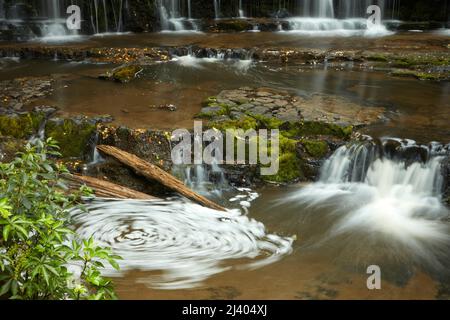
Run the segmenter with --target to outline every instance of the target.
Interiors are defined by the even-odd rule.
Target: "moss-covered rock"
[[[4,162],[4,163],[12,161],[17,153],[18,152],[22,151],[26,143],[26,140],[19,139],[11,137],[0,136],[0,162]]]
[[[329,123],[318,121],[306,121],[304,122],[298,122],[290,124],[286,131],[286,135],[289,137],[319,136],[327,135],[328,136],[332,136],[344,139],[348,139],[353,132],[353,126],[344,124],[340,125],[340,124]]]
[[[30,137],[38,131],[40,126],[45,118],[45,113],[36,113],[29,113],[6,115],[0,115],[0,135],[5,136],[13,137],[19,139],[25,139]]]
[[[76,121],[72,119],[52,119],[47,122],[45,129],[46,137],[53,137],[59,144],[61,153],[64,158],[81,157],[86,153],[89,147],[89,143],[95,133],[96,125],[89,121]]]
[[[417,71],[418,70],[402,69],[397,69],[391,72],[392,77],[393,76],[400,77],[409,77],[414,78],[420,80],[439,81],[446,80],[450,79],[450,73],[431,72],[431,71],[427,72]]]
[[[308,140],[306,139],[301,141],[302,144],[309,155],[315,158],[321,158],[325,157],[328,153],[329,151],[329,147],[327,142],[319,140]]]
[[[298,143],[296,140],[287,138],[281,135],[280,140],[278,163],[279,169],[276,175],[262,176],[261,178],[266,181],[272,182],[283,183],[289,183],[294,182],[304,177],[303,167],[303,163],[302,159],[297,156],[296,147]]]
[[[128,64],[116,68],[111,71],[101,75],[100,74],[98,78],[102,80],[113,80],[117,82],[123,83],[127,83],[131,81],[136,78],[137,75],[143,70],[141,66],[134,64]]]

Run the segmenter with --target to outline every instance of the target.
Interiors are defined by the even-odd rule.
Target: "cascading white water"
[[[447,227],[441,220],[447,217],[449,213],[439,200],[443,182],[440,164],[443,158],[442,154],[435,152],[429,148],[415,145],[412,141],[397,141],[391,139],[382,141],[382,148],[370,142],[341,147],[324,163],[319,181],[300,190],[289,196],[288,200],[315,208],[326,208],[334,216],[338,215],[338,220],[327,236],[333,237],[354,232],[364,232],[371,238],[381,237],[393,239],[393,244],[399,243],[419,256],[426,257],[430,262],[434,259],[428,249],[431,245],[448,244],[450,239]],[[395,150],[387,148],[394,141]]]
[[[214,2],[215,19],[217,20],[218,19],[221,17],[221,1],[219,0],[213,0]]]
[[[300,16],[287,19],[289,26],[289,30],[284,30],[296,34],[322,36],[352,36],[356,35],[371,36],[382,36],[392,34],[382,25],[376,28],[367,29],[367,15],[366,11],[369,5],[374,4],[379,4],[384,12],[384,0],[375,1],[375,2],[367,0],[362,1],[358,0],[342,0],[339,4],[339,15],[340,19],[336,19],[335,9],[333,4],[333,0],[300,0],[298,4]]]
[[[180,153],[173,155],[177,158],[173,162],[178,163],[172,167],[172,174],[185,183],[185,185],[199,193],[208,196],[216,196],[220,197],[222,195],[222,191],[230,188],[225,176],[224,172],[221,167],[217,162],[215,158],[212,159],[213,161],[211,165],[201,164],[182,164],[183,152],[181,149]],[[196,142],[202,144],[200,136],[195,136]]]
[[[192,13],[191,0],[188,0],[188,19],[191,20],[192,18]]]
[[[209,64],[216,63],[222,63],[226,67],[231,67],[240,73],[244,73],[248,71],[255,63],[252,57],[252,50],[241,50],[238,55],[236,51],[234,55],[231,50],[219,51],[214,51],[208,52],[207,56],[203,56],[197,57],[196,54],[189,50],[188,54],[183,56],[175,56],[171,61],[175,62],[181,66],[186,67],[199,69],[203,68]]]
[[[158,9],[162,31],[197,31],[198,29],[197,23],[192,18],[192,9],[190,0],[185,0],[187,9],[188,10],[184,9],[188,12],[183,12],[181,4],[184,0],[158,0]]]
[[[241,19],[246,18],[245,13],[243,6],[243,4],[242,0],[239,0],[239,7],[238,11],[239,15],[239,19],[240,17]]]

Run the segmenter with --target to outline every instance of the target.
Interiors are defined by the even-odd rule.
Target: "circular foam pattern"
[[[93,237],[99,245],[111,247],[114,253],[119,255],[124,259],[119,262],[122,271],[132,270],[155,271],[162,271],[162,275],[145,279],[146,283],[155,288],[170,289],[189,288],[194,287],[210,276],[233,267],[225,260],[247,258],[253,260],[237,266],[247,268],[257,268],[274,262],[291,252],[293,239],[270,234],[266,234],[264,225],[244,215],[238,210],[220,212],[195,204],[177,201],[101,200],[97,199],[87,205],[88,212],[78,210],[71,212],[74,223],[78,226],[77,233],[83,238]],[[106,270],[105,274],[113,276],[118,274],[112,268]]]

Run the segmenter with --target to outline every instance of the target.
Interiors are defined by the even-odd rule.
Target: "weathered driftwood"
[[[179,180],[153,164],[149,163],[134,155],[112,146],[100,145],[97,146],[98,150],[112,157],[133,170],[138,174],[148,179],[155,181],[180,194],[191,200],[204,206],[216,210],[225,211],[225,209],[219,205],[198,194],[187,187]]]
[[[123,199],[155,200],[153,199],[158,199],[152,196],[138,191],[121,186],[107,181],[91,177],[86,176],[74,175],[68,175],[64,177],[73,184],[74,184],[78,187],[84,184],[94,190],[96,196],[102,197]]]

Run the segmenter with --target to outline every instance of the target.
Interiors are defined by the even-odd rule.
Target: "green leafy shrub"
[[[59,156],[58,147],[51,138],[45,142],[39,141],[27,145],[24,152],[19,154],[12,162],[0,165],[0,297],[15,299],[111,299],[116,297],[113,290],[111,281],[102,277],[100,271],[104,267],[103,261],[109,262],[114,268],[118,268],[116,260],[121,258],[112,254],[109,249],[96,246],[92,239],[79,240],[70,226],[69,211],[78,204],[81,195],[91,195],[91,190],[84,187],[74,193],[67,195],[68,187],[64,184],[63,175],[69,173],[63,165],[50,161],[49,156]],[[69,266],[81,270],[78,276],[69,271]]]

